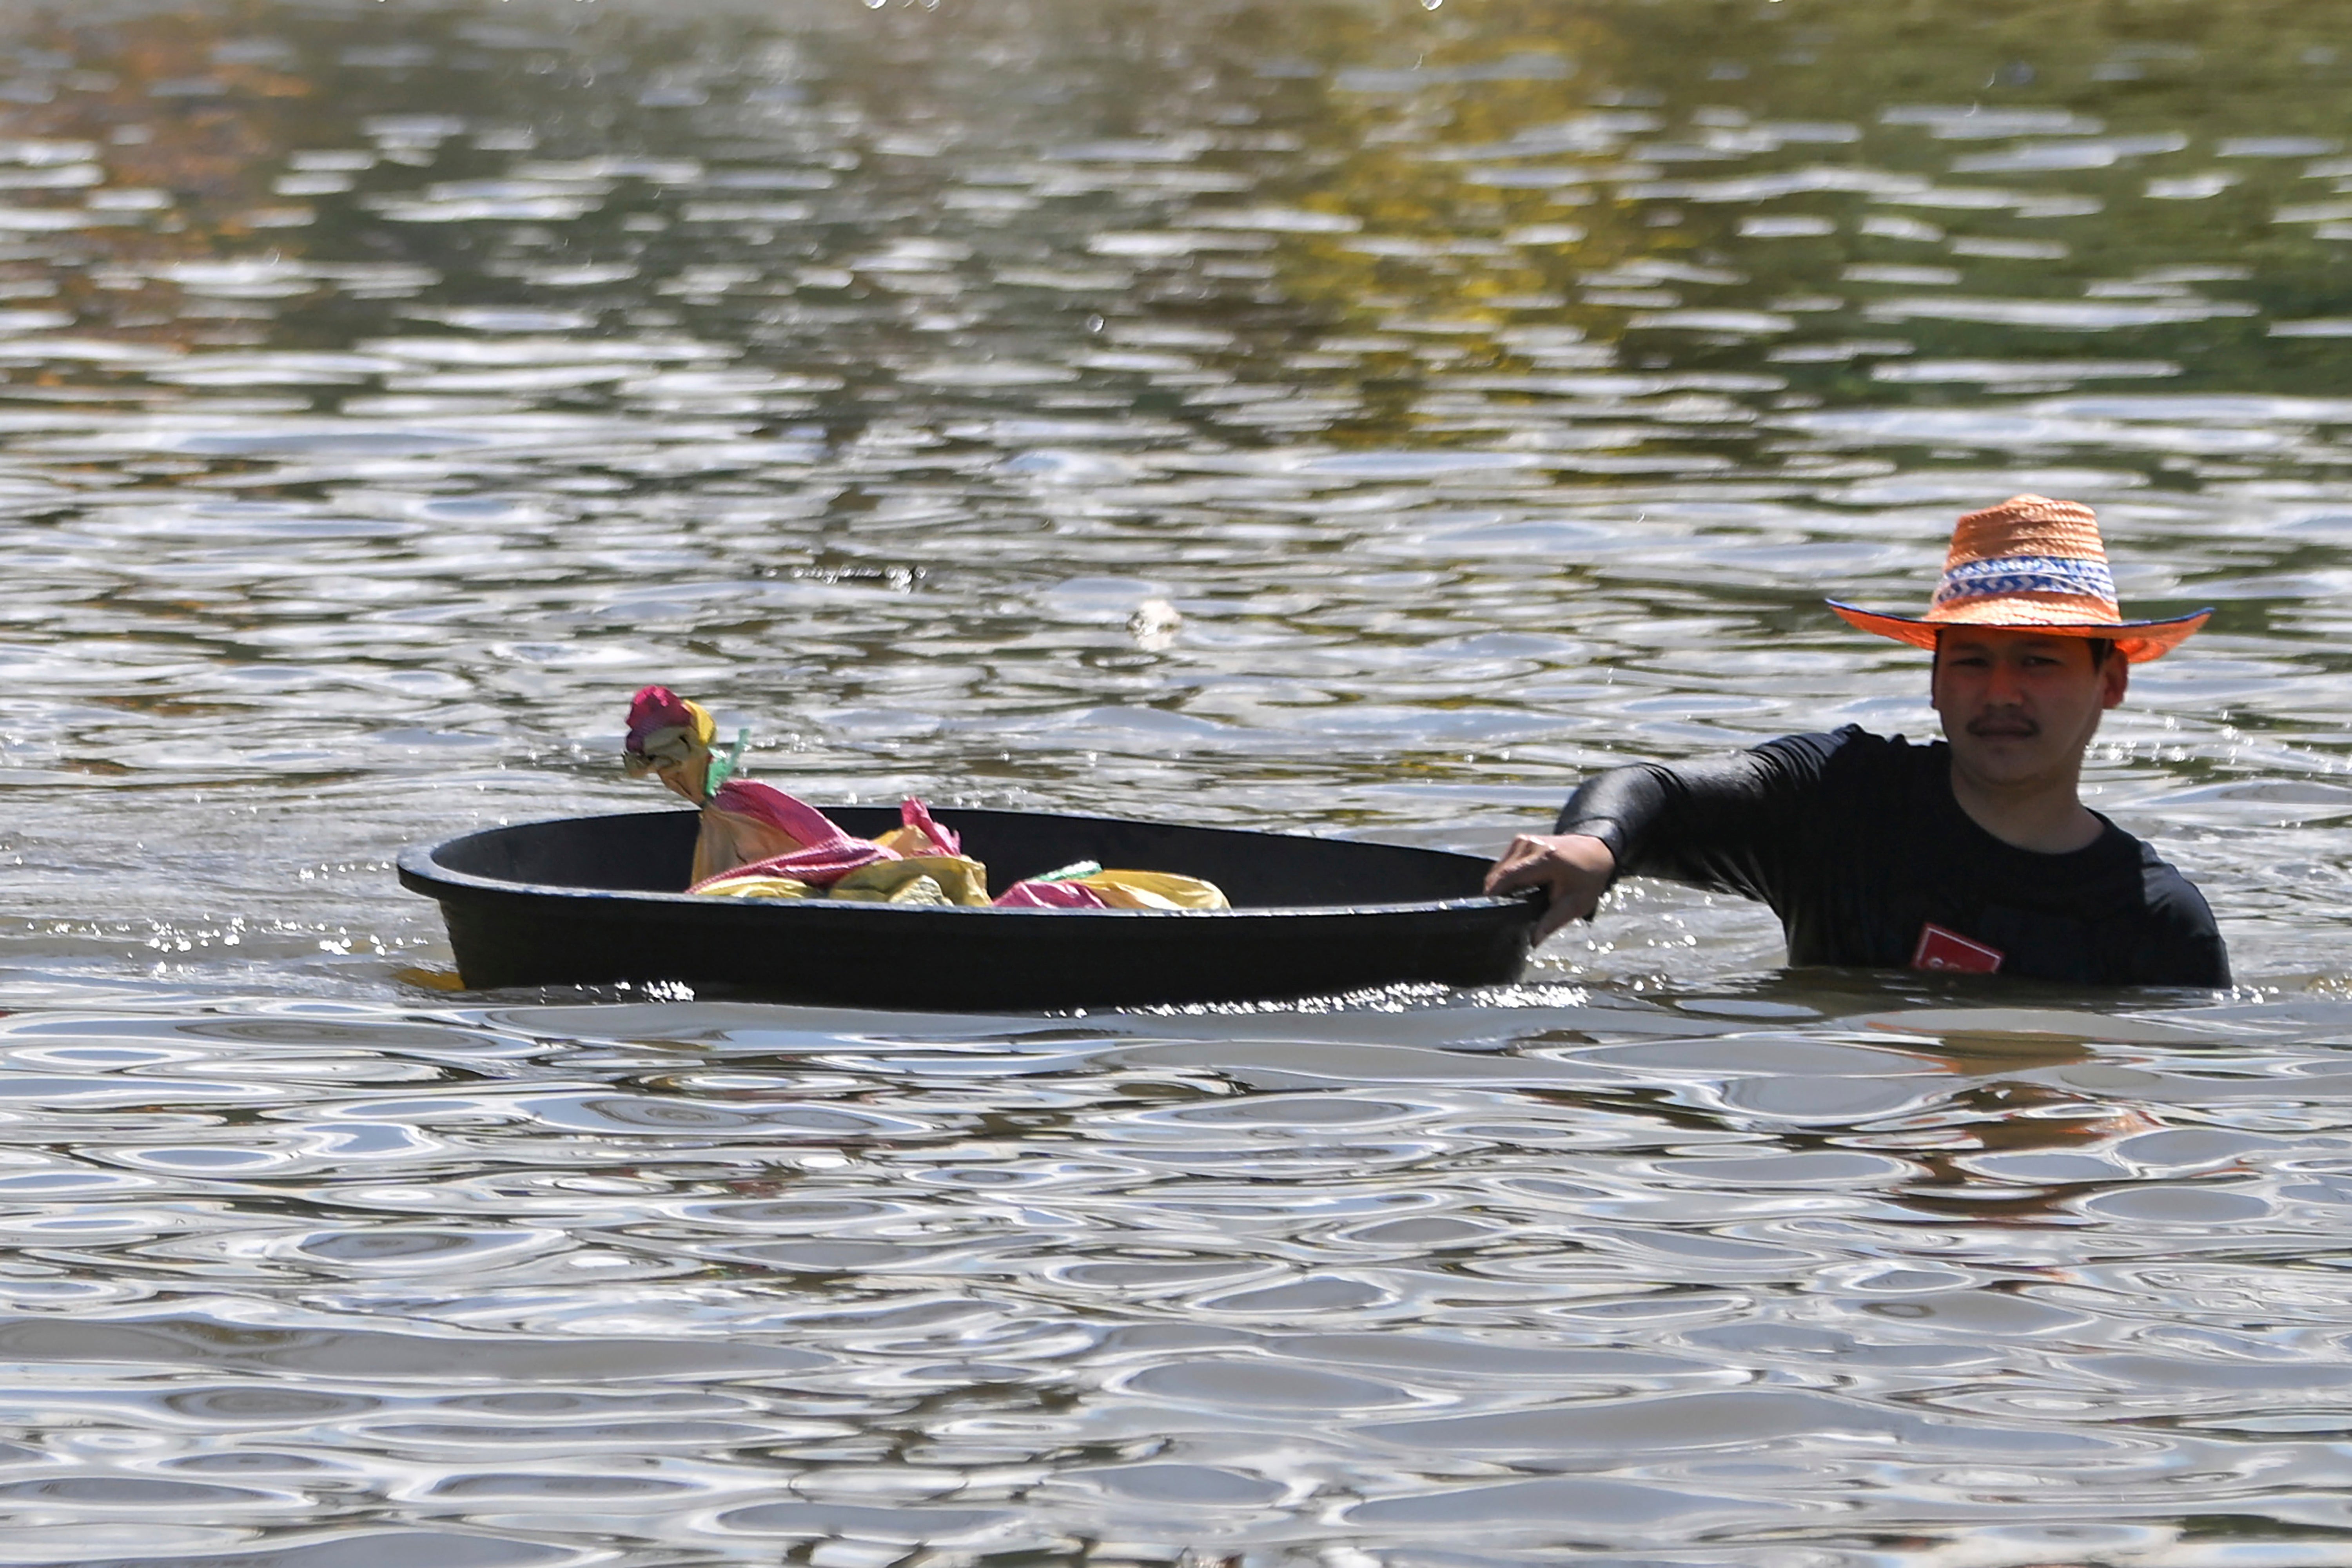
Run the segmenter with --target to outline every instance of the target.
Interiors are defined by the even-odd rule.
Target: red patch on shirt
[[[1986,974],[1997,972],[2006,957],[2004,953],[1928,922],[1924,925],[1909,967],[1915,969]]]

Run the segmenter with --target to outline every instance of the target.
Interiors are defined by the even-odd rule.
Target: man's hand
[[[1614,854],[1603,840],[1584,834],[1522,835],[1516,837],[1485,878],[1486,893],[1502,894],[1530,887],[1543,887],[1552,899],[1533,939],[1538,945],[1568,923],[1591,916],[1615,871]]]

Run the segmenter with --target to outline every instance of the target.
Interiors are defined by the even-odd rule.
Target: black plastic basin
[[[1100,817],[984,810],[940,811],[996,887],[1087,858],[1114,868],[1180,872],[1219,883],[1235,907],[1215,912],[1002,910],[811,901],[752,901],[686,895],[698,815],[678,810],[567,819],[482,831],[400,856],[401,883],[441,903],[461,977],[469,988],[675,981],[712,992],[817,1004],[934,1010],[1037,1009],[1299,998],[1413,981],[1475,986],[1517,977],[1542,902],[1481,894],[1485,860],[1440,851],[1265,832],[1188,827]],[[825,808],[848,832],[865,837],[898,825],[896,808]]]

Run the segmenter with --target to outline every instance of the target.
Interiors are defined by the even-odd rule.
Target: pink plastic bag
[[[961,854],[961,835],[937,822],[930,814],[925,802],[918,799],[909,798],[901,801],[902,828],[919,831],[928,838],[938,852],[952,856]]]
[[[993,907],[1057,910],[1097,910],[1108,907],[1106,901],[1092,889],[1078,883],[1067,881],[1024,881],[1015,884],[993,901]]]
[[[851,836],[813,807],[769,786],[732,777],[748,741],[748,730],[740,734],[734,748],[721,758],[712,756],[718,728],[708,711],[663,686],[647,686],[633,697],[624,745],[625,761],[632,776],[650,772],[702,810],[688,892],[719,877],[750,874],[785,877],[822,888],[865,866],[900,858],[897,850]],[[909,802],[901,814],[934,841],[945,838],[945,853],[957,852],[954,836],[937,827],[919,802]]]
[[[908,857],[933,855],[960,856],[962,849],[960,835],[935,821],[922,800],[910,798],[901,801],[901,826],[878,835],[874,841]]]
[[[714,756],[718,727],[708,711],[663,686],[646,686],[633,696],[624,746],[624,760],[631,777],[655,773],[669,789],[699,807],[701,814],[688,892],[699,892],[713,882],[748,878],[784,879],[824,890],[864,867],[907,859],[961,858],[961,835],[936,821],[922,800],[909,798],[900,804],[901,825],[873,841],[855,838],[812,806],[770,786],[734,777],[749,741],[744,729],[726,756]],[[1061,898],[1037,907],[1100,907]],[[984,871],[975,866],[974,875],[983,880],[971,896],[984,895]]]
[[[707,828],[712,814],[745,820],[771,831],[770,845],[779,838],[797,847],[718,869],[699,877],[687,891],[695,892],[718,876],[782,876],[824,888],[861,867],[901,857],[895,852],[870,841],[854,838],[814,808],[769,786],[748,780],[730,779],[705,805]],[[697,870],[701,870],[703,858],[698,852]]]

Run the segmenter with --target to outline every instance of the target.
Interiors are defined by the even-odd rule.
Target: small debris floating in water
[[[1174,604],[1165,598],[1152,597],[1142,601],[1131,613],[1127,622],[1129,631],[1139,648],[1149,651],[1161,651],[1172,645],[1184,618]]]

